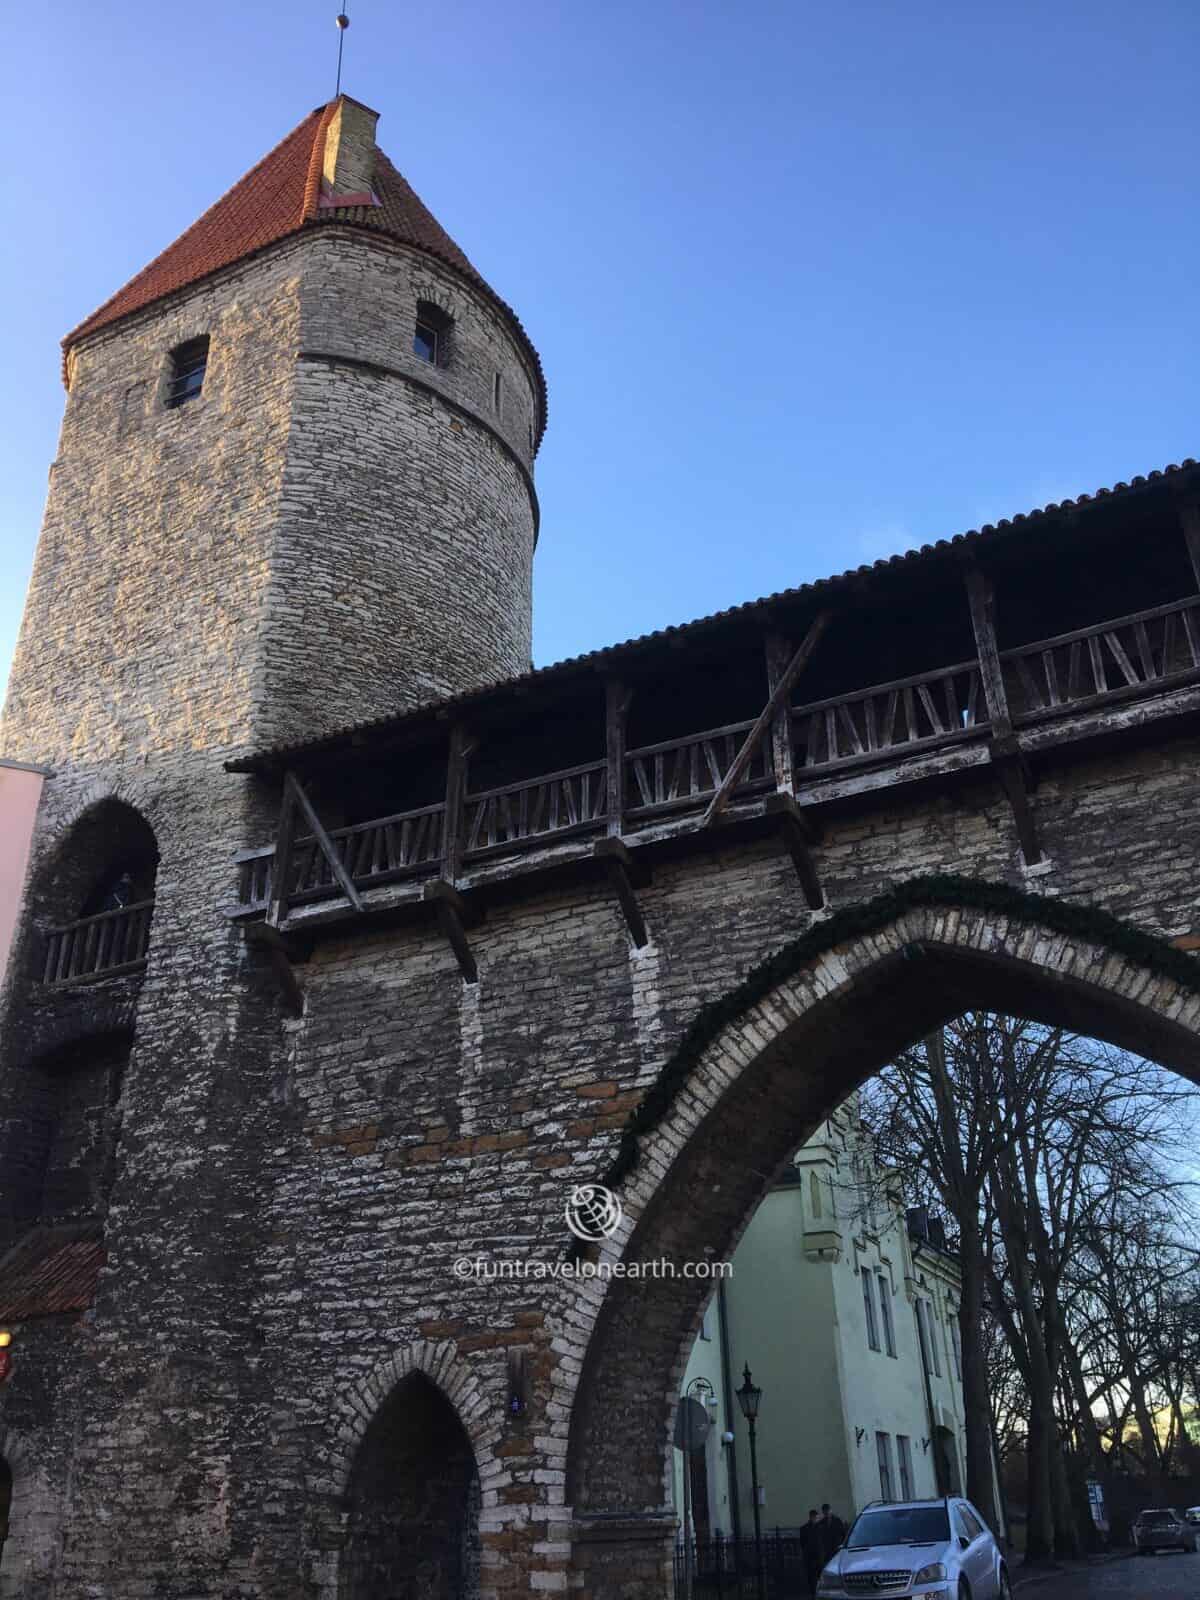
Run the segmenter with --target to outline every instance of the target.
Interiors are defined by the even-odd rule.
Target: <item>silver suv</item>
[[[1011,1588],[1006,1566],[996,1541],[978,1512],[969,1502],[956,1496],[935,1500],[872,1503],[857,1516],[843,1545],[823,1570],[815,1592],[822,1600],[867,1595],[886,1597],[919,1597],[923,1600],[1011,1600]]]

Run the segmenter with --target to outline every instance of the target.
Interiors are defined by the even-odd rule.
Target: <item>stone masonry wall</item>
[[[535,393],[517,342],[495,312],[451,273],[406,250],[324,234],[311,246],[302,287],[301,347],[281,521],[261,642],[269,716],[262,739],[298,738],[523,673],[531,666],[532,564],[535,533],[529,424]],[[431,299],[454,317],[448,365],[435,367],[412,354],[417,300]],[[500,373],[503,415],[492,410],[493,378]]]
[[[480,984],[466,987],[434,930],[351,935],[323,945],[300,973],[309,998],[303,1019],[285,1020],[269,987],[246,974],[233,939],[210,938],[202,974],[180,926],[165,930],[161,962],[148,973],[111,1226],[114,1257],[91,1321],[96,1370],[76,1452],[64,1581],[101,1595],[335,1596],[356,1450],[385,1395],[363,1401],[373,1374],[397,1362],[453,1372],[481,1479],[482,1595],[563,1590],[571,1580],[599,1600],[627,1593],[632,1549],[647,1576],[636,1596],[656,1595],[662,1558],[656,1521],[571,1548],[566,1486],[568,1432],[602,1290],[596,1286],[459,1276],[458,1259],[562,1261],[567,1186],[603,1174],[623,1119],[703,1001],[721,994],[811,921],[783,850],[764,842],[658,868],[642,898],[653,942],[632,952],[614,902],[602,888],[536,895],[495,911],[473,933]],[[1107,906],[1137,925],[1172,935],[1194,931],[1200,828],[1192,802],[1198,743],[1182,741],[1064,769],[1043,782],[1036,799],[1052,869],[1031,882],[1039,893]],[[614,1455],[579,1458],[576,1511],[639,1514],[661,1510],[669,1375],[708,1287],[645,1284],[628,1291],[634,1311],[618,1330],[634,1358],[622,1383],[609,1371],[594,1393]],[[952,798],[895,797],[871,815],[832,825],[819,856],[834,908],[863,901],[897,877],[946,869],[1026,885],[1002,797],[985,782]],[[851,1008],[836,1031],[788,1066],[793,1124],[752,1094],[743,1127],[717,1151],[727,1198],[717,1197],[711,1165],[695,1188],[662,1184],[665,1208],[722,1255],[765,1182],[757,1158],[763,1127],[781,1151],[800,1139],[861,1076],[874,1024]],[[517,1351],[528,1361],[529,1410],[514,1417],[507,1408],[509,1359]],[[887,1025],[904,1032],[902,988]],[[639,1182],[661,1185],[654,1159]]]
[[[10,758],[44,762],[55,769],[239,745],[250,737],[254,647],[282,485],[299,336],[299,275],[304,251],[292,245],[79,345],[0,733],[0,746]],[[172,348],[205,332],[210,336],[209,363],[200,397],[172,410],[162,404]]]
[[[321,444],[305,431],[313,402],[377,378],[299,364],[302,285],[309,255],[340,262],[329,281],[344,292],[337,236],[326,230],[287,244],[81,345],[0,740],[7,756],[51,764],[32,845],[24,915],[0,1001],[0,1093],[36,1109],[51,1064],[133,1035],[112,1124],[121,1129],[104,1232],[109,1264],[85,1316],[15,1327],[15,1376],[0,1394],[1,1447],[13,1468],[15,1528],[4,1557],[0,1591],[37,1600],[72,1593],[135,1600],[220,1593],[298,1595],[301,1573],[321,1570],[323,1531],[272,1490],[265,1462],[282,1454],[284,1486],[308,1481],[309,1445],[272,1403],[271,1299],[260,1275],[276,1242],[262,1231],[276,1181],[271,1153],[293,1119],[275,987],[221,910],[234,896],[233,850],[271,832],[278,797],[224,774],[222,762],[278,731],[316,732],[337,693],[343,718],[402,704],[412,658],[393,648],[416,604],[443,614],[448,597],[398,572],[405,553],[435,543],[429,525],[396,512],[395,440],[446,431],[414,487],[438,506],[432,523],[453,578],[453,530],[459,531],[464,585],[479,587],[480,605],[461,604],[470,650],[453,645],[437,687],[457,688],[527,666],[532,513],[518,405],[514,448],[414,386],[353,417],[326,415],[329,449],[354,431],[380,472],[352,508],[364,541],[374,539],[373,506],[390,530],[356,571],[371,591],[339,614],[341,631],[364,625],[343,656],[313,637],[300,700],[267,701],[280,593],[320,615],[320,549],[340,521],[338,493],[292,503],[294,465]],[[101,837],[90,821],[116,802],[145,819],[159,858],[146,973],[58,993],[37,984],[44,924],[60,920],[70,840]],[[202,397],[173,411],[160,405],[172,347],[203,332],[212,341]],[[494,336],[490,321],[475,335],[462,312],[460,358],[439,381],[465,384],[470,352]],[[391,651],[370,683],[354,680],[351,665]],[[514,397],[533,393],[519,360],[506,374]],[[293,542],[303,518],[312,561]],[[470,479],[484,485],[488,509],[471,499]],[[444,300],[430,273],[419,288]]]

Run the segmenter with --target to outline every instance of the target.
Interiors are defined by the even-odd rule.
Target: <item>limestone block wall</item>
[[[299,333],[298,279],[303,246],[286,246],[82,342],[75,351],[71,384],[0,733],[0,747],[8,758],[78,766],[240,744],[249,738],[255,701],[255,641],[282,485]],[[200,397],[172,410],[163,404],[172,348],[205,333],[210,339],[208,367]]]
[[[565,1590],[587,1566],[594,1596],[654,1594],[662,1557],[660,1524],[636,1520],[665,1506],[666,1409],[709,1285],[679,1282],[617,1287],[460,1275],[459,1258],[563,1260],[562,1206],[570,1183],[602,1175],[628,1110],[653,1079],[703,1001],[724,993],[812,921],[783,850],[766,842],[658,867],[642,898],[653,942],[632,952],[614,902],[600,886],[534,896],[494,910],[473,934],[481,981],[467,987],[433,929],[346,933],[301,968],[307,1012],[293,1021],[217,940],[201,951],[174,925],[146,982],[127,1116],[127,1151],[112,1210],[113,1262],[94,1315],[97,1379],[75,1454],[77,1491],[64,1566],[67,1583],[135,1597],[156,1593],[171,1549],[194,1594],[239,1584],[254,1596],[337,1596],[349,1484],[385,1370],[426,1370],[457,1397],[480,1472],[481,1595]],[[812,982],[819,994],[850,984],[850,1011],[774,1074],[774,1101],[749,1067],[801,1001],[789,1000],[756,1020],[710,1078],[695,1081],[625,1193],[632,1212],[679,1261],[730,1248],[771,1167],[871,1067],[870,1050],[908,1025],[903,987],[886,1015],[853,1011],[850,958],[833,955]],[[1181,739],[1158,750],[1094,760],[1045,779],[1037,795],[1052,869],[1034,881],[1040,894],[1113,907],[1134,925],[1171,934],[1193,929],[1200,832],[1192,800],[1198,743]],[[1025,886],[1006,802],[984,783],[950,798],[897,797],[868,816],[832,823],[820,851],[833,907],[858,904],[901,875],[950,869]],[[598,1338],[622,1356],[592,1373],[586,1398],[599,1410],[567,1484],[569,1430],[585,1409],[578,1387]],[[707,1147],[704,1118],[744,1070],[743,1119]],[[629,1529],[571,1545],[571,1515],[631,1515]],[[529,1410],[508,1411],[508,1360],[520,1351],[529,1365]],[[911,933],[899,932],[853,958],[896,953]],[[1057,948],[1040,961],[1046,973],[1071,953]]]
[[[301,345],[280,522],[262,638],[266,740],[303,737],[522,673],[531,665],[532,570],[536,508],[530,474],[536,394],[523,351],[498,313],[456,275],[411,252],[355,235],[327,233],[310,245],[302,287]],[[429,298],[454,317],[446,363],[435,367],[412,353],[417,302]],[[493,409],[495,377],[500,376],[501,410]]]

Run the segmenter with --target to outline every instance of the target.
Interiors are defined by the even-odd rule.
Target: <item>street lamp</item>
[[[743,1384],[735,1391],[741,1411],[749,1426],[749,1435],[755,1539],[757,1586],[759,1600],[765,1600],[765,1593],[761,1538],[761,1523],[756,1445],[756,1424],[762,1396],[762,1389],[753,1384],[748,1362],[744,1367]]]

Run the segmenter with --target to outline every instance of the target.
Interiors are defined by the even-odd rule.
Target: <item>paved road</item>
[[[1200,1600],[1200,1555],[1168,1552],[1150,1556],[1125,1558],[1100,1564],[1083,1573],[1053,1578],[1018,1593],[1024,1600],[1106,1600]]]

